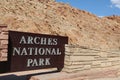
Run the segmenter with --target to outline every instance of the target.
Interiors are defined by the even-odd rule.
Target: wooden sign
[[[36,69],[53,68],[57,67],[60,71],[63,68],[64,64],[65,48],[65,44],[68,44],[68,39],[67,37],[59,36],[49,35],[41,34],[29,33],[13,31],[9,31],[9,42],[8,59],[10,68],[10,72],[17,71],[33,70]]]

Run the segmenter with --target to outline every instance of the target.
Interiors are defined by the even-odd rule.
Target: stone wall
[[[8,47],[8,31],[7,26],[3,25],[0,25],[0,61],[6,61],[7,59],[8,48],[7,50]]]
[[[97,68],[106,68],[116,66],[120,66],[120,51],[118,50],[113,50],[115,51],[111,50],[107,51],[96,49],[92,49],[84,47],[70,45],[66,45],[65,48],[65,63],[63,71],[68,72],[74,72],[86,70],[89,70]]]

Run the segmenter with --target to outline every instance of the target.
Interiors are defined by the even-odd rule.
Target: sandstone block
[[[91,69],[91,65],[84,65],[84,69]]]
[[[5,58],[7,57],[7,53],[1,53],[1,56]]]
[[[109,61],[116,61],[120,60],[120,57],[111,57],[113,58],[108,58]]]
[[[2,56],[1,51],[0,49],[0,58]]]
[[[92,61],[75,61],[71,63],[74,65],[91,65],[92,63]]]
[[[95,60],[93,56],[70,56],[70,61],[88,61]]]
[[[70,73],[82,71],[85,69],[83,68],[79,68],[73,69],[65,68],[61,71]]]
[[[3,28],[2,27],[2,32],[8,32],[8,31],[7,27]]]
[[[72,68],[64,68],[63,71],[70,73],[77,72],[85,70],[88,70],[93,69],[88,66],[86,67],[76,68],[70,69]]]
[[[92,65],[97,65],[102,63],[100,62],[104,62],[102,61],[92,61]]]
[[[112,63],[110,62],[103,63],[105,62],[101,63],[101,67],[107,67],[112,66]]]
[[[116,65],[120,65],[120,61],[115,61],[111,62],[113,66]]]
[[[0,39],[3,40],[4,40],[8,39],[8,35],[0,35]]]
[[[64,65],[70,65],[68,66],[72,65],[73,62],[71,61],[66,61],[65,60]]]
[[[2,44],[1,46],[0,44],[0,49],[7,49],[8,47],[8,45],[6,44]]]
[[[66,55],[65,56],[65,61],[70,61],[70,56]]]
[[[73,54],[73,53],[65,51],[65,55],[68,55],[69,56]]]
[[[69,47],[65,45],[65,50],[66,52],[70,52],[70,48]]]
[[[7,58],[1,58],[0,61],[7,61]]]
[[[0,35],[2,31],[2,30],[0,27]]]
[[[102,57],[98,56],[100,57],[96,56],[94,57],[96,61],[97,60],[103,61],[108,60],[108,58]]]
[[[94,64],[96,65],[91,65],[91,68],[94,68],[92,69],[97,68],[101,68],[101,64]]]
[[[7,53],[3,52],[2,51],[1,49],[1,56],[3,57],[7,57]]]
[[[8,35],[8,31],[6,32],[1,32],[1,35]]]
[[[1,53],[7,53],[9,51],[7,49],[3,49],[2,48]]]
[[[4,45],[8,44],[8,40],[1,40],[1,44]]]
[[[65,50],[67,54],[74,55],[98,55],[99,52],[94,50],[85,49],[79,48],[75,47],[77,48],[72,48],[66,47],[65,49],[67,50]]]
[[[97,53],[91,53],[93,52],[90,53],[78,52],[79,53],[73,52],[70,54],[73,56],[99,56],[99,54]]]
[[[64,66],[64,68],[73,69],[79,68],[83,68],[85,66],[83,65],[75,65],[67,66],[68,65]]]
[[[101,57],[105,57],[106,58],[108,53],[104,52],[101,52],[99,53]]]

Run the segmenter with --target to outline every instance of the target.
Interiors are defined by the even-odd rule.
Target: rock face
[[[54,2],[56,0],[37,0],[42,3]]]
[[[32,32],[46,34],[52,34],[57,35],[68,36],[69,38],[69,44],[75,44],[92,48],[107,49],[111,49],[116,50],[120,49],[120,24],[119,20],[115,20],[117,17],[115,19],[107,18],[100,18],[88,12],[80,10],[73,8],[67,4],[59,3],[58,3],[53,0],[0,0],[0,23],[2,24],[6,24],[8,25],[10,30],[15,30],[19,31]]]
[[[105,17],[111,20],[113,20],[119,23],[120,23],[120,16],[112,15],[114,16],[111,16]]]

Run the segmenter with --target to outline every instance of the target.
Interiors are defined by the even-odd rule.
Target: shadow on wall
[[[26,76],[20,76],[12,75],[8,75],[6,76],[2,76],[1,75],[0,80],[26,80]]]
[[[0,62],[0,73],[4,73],[8,72],[9,67],[8,69],[8,63],[7,65],[8,61],[2,61],[4,62]],[[1,80],[1,79],[0,78],[0,80]]]
[[[40,75],[49,74],[60,72],[58,70],[54,70],[54,71],[43,72],[39,73],[31,74],[21,76],[17,76],[13,74],[12,75],[0,76],[0,80],[30,80],[31,77],[36,75]]]

